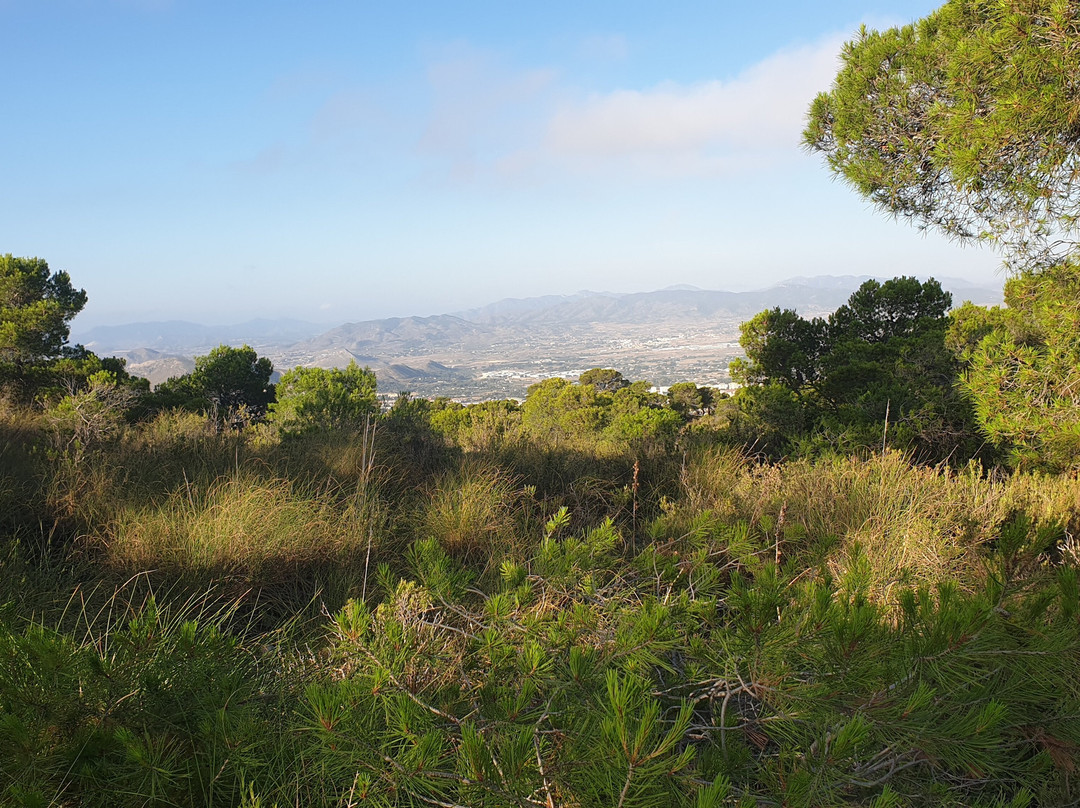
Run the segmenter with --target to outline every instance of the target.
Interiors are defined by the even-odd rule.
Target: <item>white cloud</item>
[[[538,107],[544,107],[543,98],[553,87],[557,75],[552,70],[540,69],[516,72],[506,69],[496,57],[463,46],[429,66],[427,77],[434,103],[418,142],[420,152],[450,160],[450,174],[459,179],[475,178],[500,152],[520,148],[530,129],[535,129]]]
[[[837,35],[801,48],[783,50],[754,65],[730,81],[711,80],[688,85],[668,82],[646,90],[617,90],[560,106],[547,121],[539,158],[577,170],[602,170],[613,165],[666,174],[726,173],[744,166],[754,167],[796,156],[806,110],[814,95],[829,87],[837,69],[837,56],[845,37]],[[529,161],[517,154],[503,164],[521,166]]]
[[[837,59],[845,36],[834,35],[809,45],[780,50],[728,80],[708,79],[693,83],[666,82],[647,88],[627,88],[589,95],[574,87],[569,77],[552,68],[514,69],[501,56],[460,43],[445,48],[430,60],[426,75],[429,104],[421,120],[398,119],[386,127],[398,130],[397,147],[410,143],[433,176],[459,184],[492,180],[513,185],[543,183],[599,175],[627,180],[744,174],[768,169],[798,159],[805,112],[815,94],[829,87],[838,67]],[[354,127],[378,117],[362,94],[341,94],[320,111],[313,127],[317,135],[340,128],[356,133]],[[589,46],[612,54],[626,47],[622,36],[598,39]]]

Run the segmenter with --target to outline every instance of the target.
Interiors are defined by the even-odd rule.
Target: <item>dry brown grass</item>
[[[835,574],[842,575],[856,557],[851,548],[858,544],[874,576],[873,593],[886,603],[897,584],[931,584],[945,579],[974,582],[983,568],[987,545],[998,538],[1002,525],[1018,512],[1028,515],[1036,525],[1061,524],[1072,536],[1080,522],[1080,483],[1076,479],[1038,475],[986,476],[975,465],[961,470],[913,465],[905,455],[893,452],[862,459],[797,460],[777,466],[752,464],[736,452],[715,450],[690,461],[682,475],[686,506],[692,510],[708,509],[726,519],[743,519],[777,534],[780,552],[786,557],[797,555],[808,563],[825,562]],[[828,548],[824,557],[812,558],[815,548]]]

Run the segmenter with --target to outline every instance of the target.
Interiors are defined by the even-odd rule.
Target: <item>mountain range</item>
[[[587,292],[503,300],[474,309],[425,317],[399,317],[350,323],[331,328],[297,320],[254,320],[236,325],[210,326],[181,321],[149,322],[74,330],[71,338],[100,354],[124,356],[131,371],[156,383],[191,370],[193,356],[206,354],[219,344],[250,345],[282,370],[295,366],[342,367],[354,361],[375,371],[382,392],[391,393],[406,389],[423,396],[445,395],[468,400],[495,397],[521,397],[530,383],[555,375],[573,377],[589,367],[616,367],[629,378],[645,378],[662,387],[681,380],[726,386],[728,363],[739,355],[739,324],[762,310],[774,307],[797,309],[803,316],[824,315],[841,305],[869,276],[797,277],[767,289],[745,292],[714,291],[681,286],[640,293]],[[954,279],[941,279],[958,304],[965,299],[984,306],[1001,303],[1001,291]]]

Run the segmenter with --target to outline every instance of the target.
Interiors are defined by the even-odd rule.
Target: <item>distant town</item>
[[[345,367],[352,361],[372,369],[378,378],[380,395],[386,397],[407,391],[419,397],[447,397],[464,402],[523,397],[530,384],[555,376],[574,379],[590,367],[618,368],[628,379],[645,380],[662,390],[681,380],[726,391],[733,388],[728,365],[740,355],[739,326],[759,311],[775,307],[796,309],[805,316],[825,315],[840,305],[868,276],[796,278],[761,291],[736,293],[680,287],[637,294],[588,293],[502,301],[469,311],[426,317],[393,318],[345,324],[333,329],[299,321],[261,320],[239,325],[215,327],[181,322],[146,323],[100,327],[73,333],[73,339],[100,353],[126,357],[129,371],[156,384],[191,371],[194,358],[221,344],[252,346],[280,372],[296,366]],[[961,280],[944,278],[941,283],[952,292],[955,306],[967,299],[983,305],[1000,303],[1001,290],[974,286]]]

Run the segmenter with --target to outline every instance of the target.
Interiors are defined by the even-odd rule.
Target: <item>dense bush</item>
[[[297,367],[286,372],[275,387],[276,400],[270,407],[270,420],[287,434],[314,430],[357,429],[378,410],[375,375],[367,368],[362,369],[352,360],[344,370]]]
[[[763,464],[734,447],[686,433],[680,454],[606,432],[580,433],[573,448],[524,433],[518,408],[508,403],[466,408],[405,398],[370,427],[281,435],[267,427],[224,433],[200,415],[167,413],[137,424],[116,422],[73,463],[55,415],[10,405],[2,410],[0,496],[20,515],[2,522],[6,551],[0,558],[0,790],[12,805],[623,805],[1045,805],[1075,802],[1080,624],[1077,584],[1080,484],[1071,477],[986,475],[979,467],[917,467],[902,453]]]
[[[1024,470],[1070,468],[1071,424],[1058,387],[1030,407],[1030,378],[1067,364],[1072,303],[1031,279],[1011,285],[1012,313],[961,308],[946,331],[947,298],[935,284],[904,280],[864,287],[828,321],[804,321],[792,312],[765,312],[746,325],[745,388],[731,399],[687,383],[663,393],[604,368],[533,385],[525,400],[466,405],[401,396],[381,413],[370,370],[295,369],[271,386],[271,365],[249,348],[220,348],[150,395],[121,364],[63,344],[67,315],[58,310],[45,355],[19,371],[24,384],[0,401],[0,804],[19,806],[576,806],[1014,806],[1075,804],[1080,735],[1080,545],[1080,480]],[[1013,457],[1013,473],[983,466],[970,450],[966,404],[952,384],[963,360],[968,395],[998,397],[995,412],[977,410],[987,434]]]
[[[742,324],[740,341],[747,358],[732,363],[732,374],[747,386],[736,396],[740,411],[736,431],[745,441],[756,434],[764,452],[777,459],[798,448],[802,454],[890,447],[913,452],[920,461],[964,463],[984,450],[970,402],[957,390],[962,363],[945,342],[951,296],[935,281],[905,277],[883,282],[868,280],[845,303],[827,318],[804,319],[792,310],[771,309]]]

